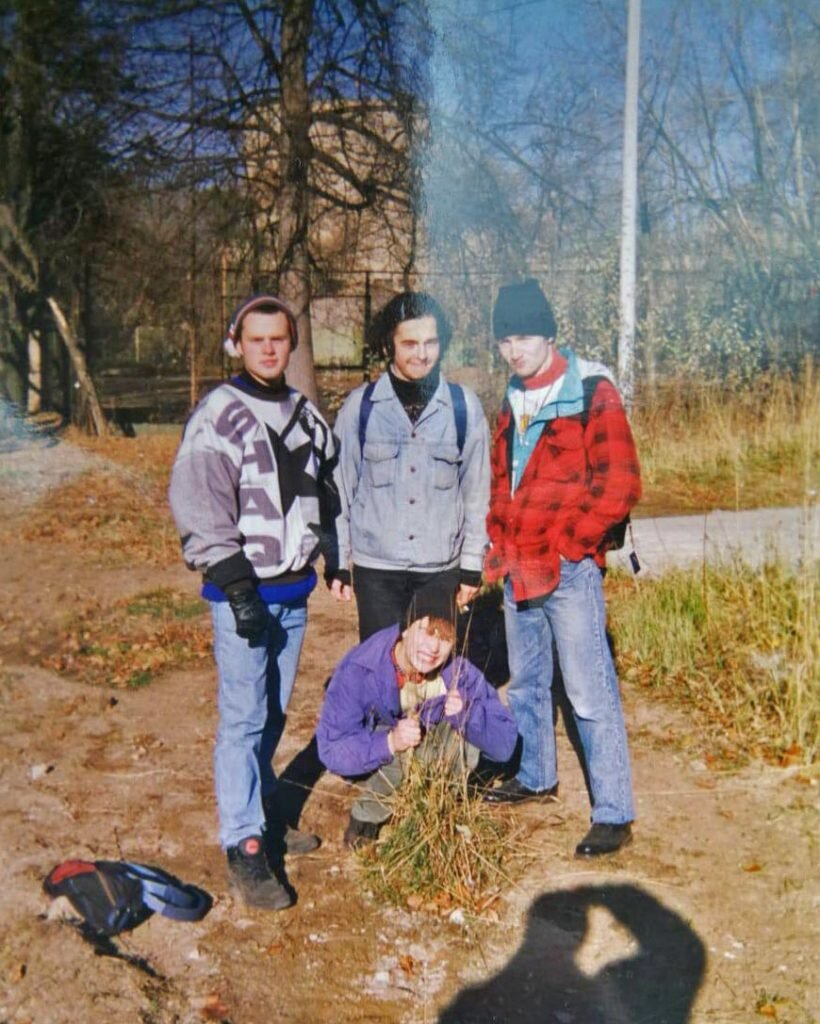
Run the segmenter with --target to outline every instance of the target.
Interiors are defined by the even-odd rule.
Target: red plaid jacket
[[[601,378],[595,389],[585,422],[582,415],[559,417],[547,423],[529,459],[515,494],[511,494],[511,459],[513,419],[509,403],[505,400],[494,432],[491,461],[491,498],[487,524],[491,545],[485,558],[484,577],[489,583],[509,575],[517,603],[547,596],[559,584],[561,555],[574,562],[591,555],[603,567],[607,549],[612,546],[606,532],[626,517],[641,495],[640,469],[633,438],[618,391],[607,379]]]

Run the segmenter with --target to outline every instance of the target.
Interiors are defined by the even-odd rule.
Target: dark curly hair
[[[367,342],[370,348],[388,360],[393,358],[393,342],[395,330],[402,322],[430,315],[435,318],[442,359],[446,353],[452,336],[452,329],[449,321],[440,305],[432,296],[423,292],[405,291],[391,299],[376,315],[369,326],[367,337]]]

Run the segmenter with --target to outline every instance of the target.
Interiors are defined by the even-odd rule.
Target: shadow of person
[[[315,786],[325,771],[324,766],[319,758],[315,733],[303,748],[297,752],[277,778],[276,801],[282,817],[287,824],[294,828],[298,827],[300,817],[303,809]]]
[[[470,610],[457,616],[457,628],[456,651],[478,667],[493,687],[498,688],[509,680],[509,672],[503,606],[503,594],[499,587],[476,595],[471,604]]]
[[[505,1024],[516,1021],[538,1024],[624,1024],[685,1024],[705,970],[705,947],[697,935],[679,915],[633,884],[580,887],[541,895],[531,907],[524,941],[514,957],[501,972],[487,982],[462,991],[439,1016],[439,1024]]]

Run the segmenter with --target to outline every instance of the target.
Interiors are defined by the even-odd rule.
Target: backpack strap
[[[459,454],[463,454],[464,446],[466,438],[467,422],[467,412],[465,396],[463,389],[460,385],[450,382],[448,382],[454,413]]]
[[[604,544],[608,550],[619,550],[625,546],[627,530],[629,532],[631,551],[629,558],[633,571],[636,575],[640,570],[640,564],[635,549],[630,512],[621,521],[612,525],[604,536]],[[593,375],[583,378],[583,409],[581,415],[582,423],[585,429],[588,423],[590,410],[595,390],[602,380],[609,380],[603,375]]]
[[[609,379],[600,374],[583,378],[582,382],[583,392],[583,409],[581,415],[583,425],[586,426],[588,421],[591,406],[595,390],[600,382]]]
[[[363,393],[359,413],[358,432],[359,438],[360,452],[363,451],[365,442],[367,426],[373,406],[372,396],[376,382],[371,380],[366,387]]]
[[[463,389],[460,385],[448,381],[453,408],[459,454],[463,454],[467,428],[467,412],[466,401]],[[372,395],[376,382],[372,381],[366,387],[363,393],[359,413],[358,431],[360,451],[364,448],[367,426],[373,407]]]
[[[162,870],[131,862],[123,862],[127,875],[141,884],[143,902],[150,909],[172,919],[182,921],[197,921],[203,918],[211,907],[211,901],[208,894],[194,886],[184,884]]]
[[[302,411],[307,404],[307,400],[304,395],[300,395],[297,401],[291,417],[279,436],[280,441],[284,442],[289,433],[291,432],[299,420]]]

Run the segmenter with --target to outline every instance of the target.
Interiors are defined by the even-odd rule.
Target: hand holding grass
[[[392,754],[396,754],[416,747],[421,741],[421,725],[416,717],[400,719],[388,735],[388,743]]]
[[[446,717],[453,717],[459,715],[463,710],[464,706],[464,702],[456,687],[454,685],[447,693],[444,708],[444,713]]]

